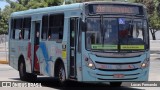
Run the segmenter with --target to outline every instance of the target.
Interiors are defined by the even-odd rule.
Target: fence
[[[5,62],[3,61],[8,62],[8,35],[2,34],[4,35],[0,35],[0,61],[2,61]]]

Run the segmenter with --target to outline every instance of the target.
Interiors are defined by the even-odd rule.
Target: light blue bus
[[[50,77],[54,77],[58,79],[61,83],[67,80],[73,80],[83,82],[95,82],[99,83],[104,82],[108,82],[112,85],[119,86],[126,81],[147,81],[148,79],[150,58],[149,39],[148,19],[147,18],[146,7],[140,4],[113,2],[98,1],[100,2],[91,2],[77,3],[66,5],[56,6],[29,10],[17,12],[12,13],[10,17],[9,42],[9,64],[14,68],[19,71],[20,79],[23,80],[35,80],[37,77],[37,75],[46,75]]]

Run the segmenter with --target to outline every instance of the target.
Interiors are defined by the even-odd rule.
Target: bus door
[[[70,63],[69,67],[70,65],[69,69],[70,73],[69,72],[70,78],[75,79],[76,79],[77,74],[76,73],[76,56],[77,54],[76,45],[77,40],[78,36],[77,38],[78,24],[78,19],[80,19],[76,17],[72,17],[71,19],[70,17]]]
[[[40,32],[40,21],[33,21],[32,23],[33,27],[32,31],[33,31],[32,35],[32,39],[31,44],[32,42],[31,46],[32,44],[32,71],[35,73],[39,73],[40,69],[39,67],[38,54],[37,55],[38,52],[37,51],[39,47]]]

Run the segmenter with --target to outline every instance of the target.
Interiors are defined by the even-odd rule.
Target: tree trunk
[[[152,29],[150,29],[150,30],[152,37],[153,40],[156,40],[156,38],[155,34],[156,30]]]
[[[152,35],[153,40],[156,40],[156,37],[154,32]]]

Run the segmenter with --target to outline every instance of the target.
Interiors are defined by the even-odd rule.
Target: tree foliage
[[[8,29],[8,21],[9,17],[12,12],[21,11],[29,9],[34,9],[42,7],[54,6],[62,4],[62,1],[64,0],[16,0],[16,2],[12,0],[6,0],[6,3],[7,1],[10,5],[11,6],[6,6],[4,10],[0,10],[0,18],[1,16],[0,23],[0,34],[2,34],[7,33]]]
[[[144,4],[147,8],[147,11],[149,15],[148,14],[149,18],[149,27],[151,28],[149,28],[152,35],[153,40],[157,40],[156,39],[155,33],[159,30],[160,30],[160,0],[135,0],[136,3],[140,3]]]
[[[152,0],[135,0],[136,3],[140,3],[144,4],[147,8],[147,12],[150,14],[153,14],[154,13],[155,5],[154,1]]]
[[[0,11],[0,17],[1,15],[0,24],[0,34],[4,34],[8,32],[8,19],[11,12],[12,12],[9,6],[6,6],[4,10],[2,11]]]

